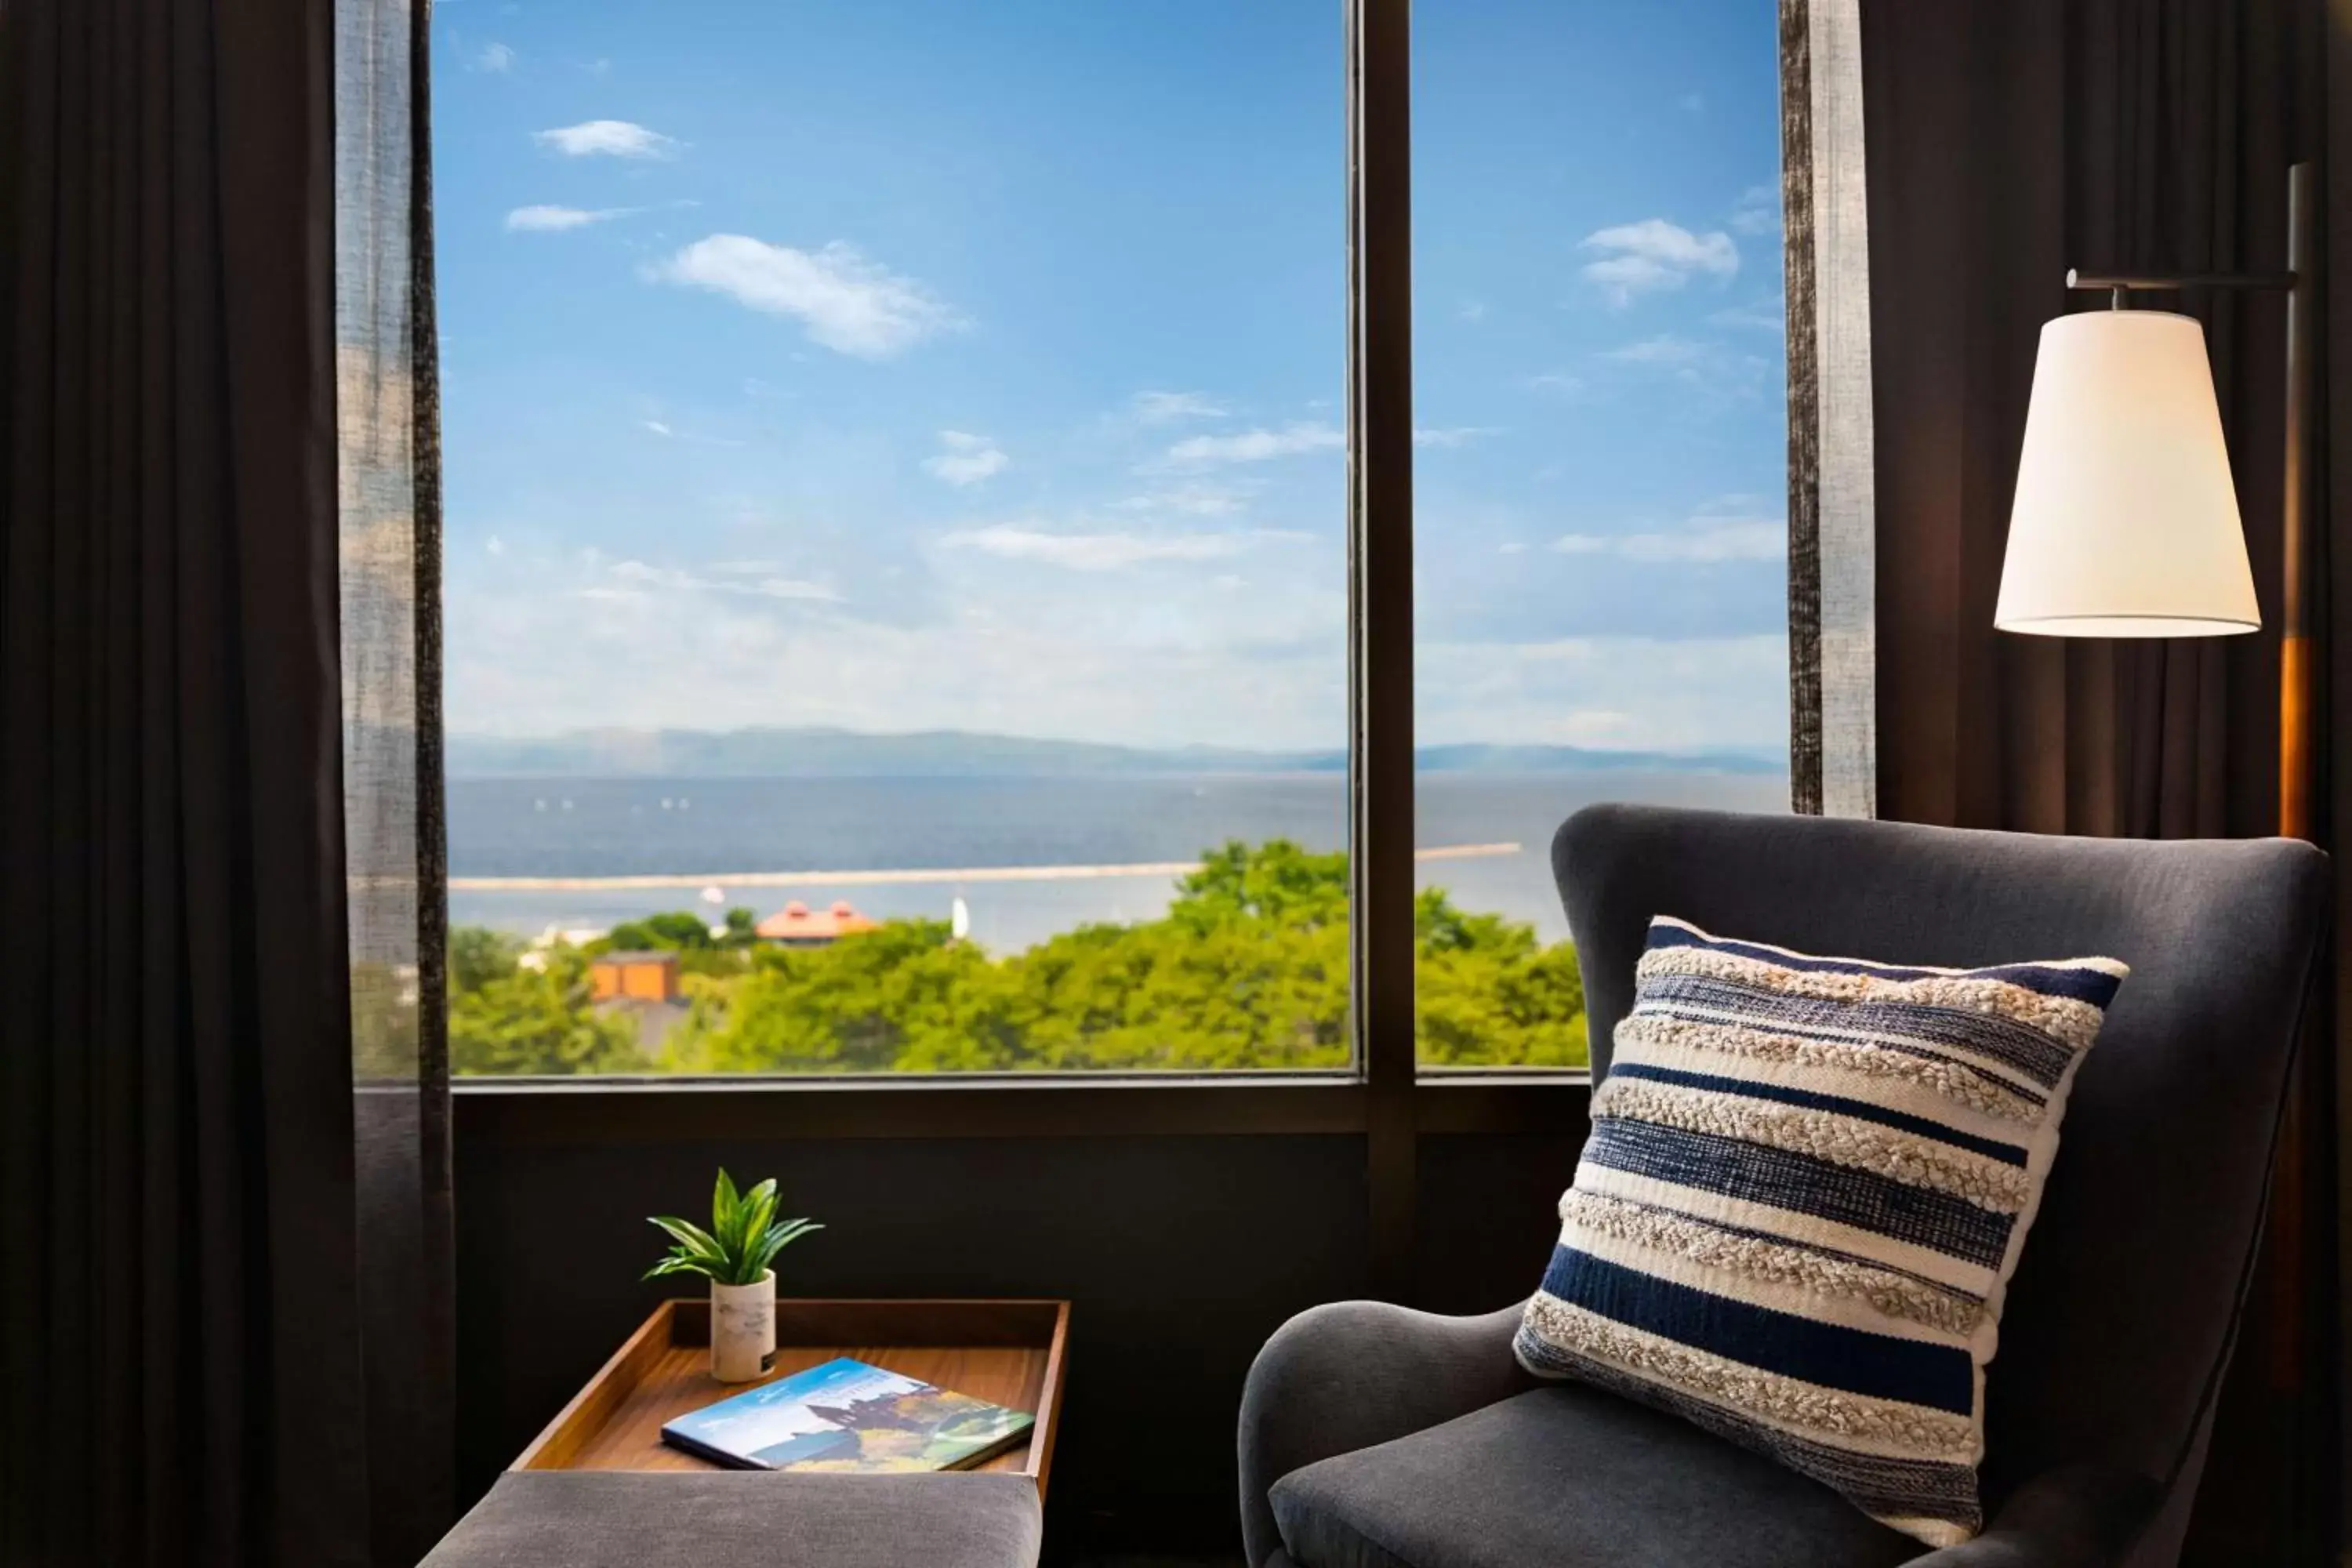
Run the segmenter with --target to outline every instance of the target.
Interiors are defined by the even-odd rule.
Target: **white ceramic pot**
[[[720,1382],[738,1383],[755,1380],[770,1369],[776,1346],[774,1299],[775,1278],[772,1269],[751,1285],[729,1285],[713,1280],[710,1290],[710,1342],[712,1375]]]

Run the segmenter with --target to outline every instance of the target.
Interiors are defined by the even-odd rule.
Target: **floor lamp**
[[[2152,637],[2238,634],[2260,629],[2260,614],[2201,326],[2185,314],[2126,309],[2130,292],[2203,288],[2284,291],[2287,300],[2283,474],[2278,833],[2311,838],[2312,661],[2308,612],[2311,372],[2315,349],[2315,167],[2305,162],[2289,170],[2287,270],[2252,273],[2067,275],[2069,289],[2108,290],[2112,310],[2060,316],[2042,328],[1994,625],[2010,632],[2067,637]],[[2300,1079],[2291,1088],[2270,1205],[2273,1256],[2270,1386],[2289,1399],[2305,1380],[2309,1239],[2302,1188],[2308,1155],[2306,1092]]]
[[[2306,162],[2289,170],[2288,270],[2274,272],[2090,275],[2069,271],[2068,288],[2108,291],[2113,310],[2061,316],[2042,328],[1994,625],[2004,631],[2048,636],[2137,638],[2239,634],[2260,629],[2260,616],[2201,325],[2185,314],[2126,309],[2131,292],[2203,288],[2284,291],[2288,299],[2283,481],[2278,832],[2310,838],[2311,656],[2307,618],[2307,489],[2315,268],[2315,168]]]

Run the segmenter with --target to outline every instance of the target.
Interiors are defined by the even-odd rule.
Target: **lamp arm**
[[[2070,268],[2065,280],[2068,289],[2099,291],[2160,291],[2199,288],[2263,291],[2291,291],[2298,286],[2299,270],[2233,272],[2093,274]]]

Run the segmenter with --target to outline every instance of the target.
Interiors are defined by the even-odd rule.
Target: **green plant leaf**
[[[728,1254],[715,1237],[690,1223],[676,1216],[648,1216],[648,1221],[666,1232],[688,1254],[718,1261],[723,1260]]]
[[[758,1283],[782,1246],[820,1226],[805,1219],[774,1220],[779,1184],[772,1177],[744,1192],[738,1189],[728,1171],[721,1167],[714,1185],[711,1226],[708,1231],[677,1216],[649,1216],[677,1245],[646,1273],[645,1279],[679,1273],[698,1273],[721,1283],[739,1285]]]
[[[724,1238],[734,1219],[740,1204],[740,1194],[729,1173],[722,1167],[719,1170],[714,1189],[712,1210],[712,1234]]]
[[[740,1217],[740,1224],[730,1247],[731,1257],[738,1268],[737,1284],[755,1283],[764,1270],[765,1263],[754,1260],[753,1253],[772,1220],[776,1199],[775,1183],[770,1179],[746,1195]]]
[[[716,1258],[725,1251],[718,1242],[718,1238],[692,1220],[681,1220],[676,1215],[646,1215],[646,1225],[656,1225],[669,1234],[684,1248],[698,1253],[709,1253]]]
[[[824,1226],[803,1217],[775,1223],[767,1228],[754,1250],[758,1273],[764,1273],[782,1248],[793,1241]]]

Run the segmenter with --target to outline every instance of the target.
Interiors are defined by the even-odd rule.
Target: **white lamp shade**
[[[2194,319],[2165,311],[2115,310],[2064,316],[2046,323],[2041,338],[1995,620],[2000,629],[2041,635],[2131,637],[2221,635],[2257,629],[2259,610],[2201,327]]]

